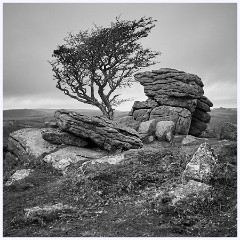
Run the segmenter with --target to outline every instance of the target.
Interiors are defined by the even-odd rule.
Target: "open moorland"
[[[195,141],[183,145],[182,141],[185,136],[176,136],[172,142],[156,142],[145,144],[141,150],[129,150],[124,153],[124,160],[119,164],[100,164],[93,167],[86,165],[83,176],[78,172],[81,166],[77,164],[68,169],[67,173],[57,170],[43,162],[35,162],[21,163],[4,158],[3,168],[4,174],[4,194],[3,198],[4,230],[4,237],[237,237],[237,147],[236,143],[229,140],[220,140],[216,138],[195,138]],[[183,181],[183,174],[187,164],[201,144],[206,142],[211,146],[218,161],[210,182],[211,189],[207,191],[210,197],[204,198],[199,198],[192,194],[177,205],[169,204],[172,202],[171,191],[177,188]],[[42,128],[54,121],[53,114],[55,110],[42,109],[36,110],[26,109],[22,110],[6,110],[3,114],[4,157],[7,150],[7,140],[11,132],[24,128]],[[237,123],[237,109],[231,109],[217,108],[210,112],[211,118],[210,127],[219,134],[221,126],[225,122]],[[33,169],[33,173],[22,180],[10,186],[6,184],[12,174],[23,167]],[[100,115],[100,111],[84,110],[75,110],[89,116]],[[37,206],[55,206],[55,210],[51,209],[50,213],[46,210],[36,213]],[[128,112],[116,112],[115,118],[126,116]],[[203,183],[201,187],[207,187]]]

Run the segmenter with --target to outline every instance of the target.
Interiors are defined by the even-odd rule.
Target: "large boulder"
[[[237,141],[237,125],[233,124],[229,122],[225,122],[221,128],[220,133],[220,139],[226,139],[230,140]]]
[[[57,128],[44,128],[46,129],[42,129],[42,137],[44,140],[49,142],[53,144],[58,144],[58,145],[62,144],[76,146],[80,147],[84,147],[88,145],[88,142],[83,139],[79,137],[77,137],[67,132],[65,132]]]
[[[187,181],[190,180],[194,180],[205,183],[209,183],[213,175],[214,168],[216,165],[218,161],[217,157],[215,155],[211,146],[206,143],[202,143],[199,147],[188,164],[187,164],[186,168],[183,173],[183,180]]]
[[[148,140],[152,138],[152,140],[154,139],[153,136],[155,132],[156,128],[156,120],[154,119],[151,120],[143,122],[140,123],[142,124],[140,124],[138,132],[141,139],[144,141],[146,140],[148,142],[150,141]]]
[[[59,145],[52,144],[46,141],[42,138],[41,129],[33,128],[24,128],[26,129],[21,129],[17,131],[13,132],[9,135],[8,146],[9,151],[10,151],[22,162],[30,162],[36,160],[57,149]]]
[[[43,161],[48,163],[54,167],[55,169],[65,172],[70,165],[75,164],[81,162],[83,163],[90,160],[95,159],[101,158],[107,154],[107,152],[102,151],[90,150],[92,149],[81,148],[73,146],[70,146],[63,148],[53,152],[47,155],[43,158]]]
[[[156,126],[156,130],[155,134],[159,141],[165,141],[165,140],[169,142],[171,142],[173,138],[173,133],[175,125],[173,121],[161,121],[157,122]]]
[[[140,139],[138,133],[134,129],[121,126],[113,121],[110,120],[103,117],[95,116],[97,117],[90,117],[71,111],[61,110],[55,111],[55,117],[58,124],[59,128],[72,134],[79,137],[91,142],[97,146],[108,151],[125,150],[133,148],[141,148],[143,145]]]
[[[158,121],[173,121],[175,125],[174,133],[183,134],[188,134],[191,122],[191,112],[188,110],[184,108],[167,106],[160,106],[153,109],[150,115],[150,119],[155,119]]]

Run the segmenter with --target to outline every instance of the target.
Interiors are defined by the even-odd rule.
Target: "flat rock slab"
[[[166,141],[171,142],[173,138],[173,133],[175,125],[176,124],[172,121],[160,121],[158,122],[157,123],[156,128],[156,132],[155,134],[159,141],[163,141],[168,140]]]
[[[65,131],[69,132],[76,136],[80,137],[86,140],[86,141],[90,141],[100,148],[110,151],[115,151],[119,149],[124,150],[135,148],[140,148],[143,146],[142,142],[139,137],[138,133],[132,128],[124,127],[106,118],[97,116],[93,117],[89,117],[72,111],[59,110],[55,112],[55,117],[58,124],[61,129]]]
[[[43,129],[42,130],[42,138],[46,141],[47,141],[53,144],[62,144],[75,146],[79,147],[83,147],[88,145],[88,142],[81,138],[75,136],[67,132],[65,132],[57,128],[45,128]]]
[[[8,186],[10,186],[16,182],[18,182],[24,179],[29,176],[33,171],[34,173],[34,170],[30,169],[20,169],[22,170],[17,170],[10,178],[6,183],[5,185]]]
[[[118,154],[106,156],[101,158],[90,161],[84,162],[81,167],[81,172],[86,175],[87,175],[98,172],[98,171],[106,169],[111,165],[116,165],[120,163],[125,159],[124,154],[125,153],[120,153],[122,154]]]
[[[197,141],[196,137],[189,135],[188,135],[182,140],[182,144],[184,145],[192,143]]]
[[[33,128],[25,128],[11,133],[9,137],[8,144],[9,151],[13,152],[18,158],[20,161],[27,162],[38,159],[38,158],[43,156],[53,151],[58,148],[58,145],[55,145],[50,143],[46,141],[42,138],[41,129]]]
[[[101,158],[107,154],[107,152],[103,151],[98,151],[84,148],[80,148],[72,146],[70,146],[60,149],[55,152],[49,154],[43,158],[43,162],[44,161],[52,165],[55,169],[63,171],[69,166],[72,164],[82,161],[82,162],[89,161],[95,159]]]

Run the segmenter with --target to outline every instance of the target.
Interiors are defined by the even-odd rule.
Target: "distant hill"
[[[45,118],[49,119],[53,118],[54,112],[58,109],[12,109],[10,110],[4,110],[3,113],[3,120],[28,120],[41,118]],[[88,116],[97,116],[102,115],[102,114],[100,110],[88,109],[67,109],[70,110],[75,111]],[[117,117],[124,116],[128,114],[128,111],[115,111],[115,117]]]

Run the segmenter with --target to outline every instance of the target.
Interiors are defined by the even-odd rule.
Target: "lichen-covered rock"
[[[135,110],[142,109],[150,109],[158,106],[159,105],[155,100],[149,99],[145,101],[135,101],[132,107],[133,111]]]
[[[43,161],[48,163],[52,165],[55,169],[60,170],[64,172],[71,164],[76,164],[74,163],[80,162],[91,161],[89,160],[100,158],[107,154],[107,152],[102,151],[98,151],[89,149],[76,147],[72,146],[68,146],[68,147],[63,148],[49,154],[43,158]]]
[[[134,129],[121,126],[113,121],[110,120],[103,117],[95,116],[97,117],[88,117],[72,111],[59,110],[55,112],[55,117],[60,129],[71,133],[76,136],[80,137],[86,140],[86,141],[90,141],[99,147],[105,149],[109,151],[115,151],[119,149],[125,150],[133,148],[141,148],[143,145],[140,139],[138,133]]]
[[[151,111],[151,109],[137,109],[139,110],[135,110],[132,115],[135,120],[138,121],[142,122],[145,121],[149,120],[149,116]]]
[[[42,130],[42,138],[46,141],[47,141],[53,144],[58,144],[58,145],[62,144],[75,146],[79,147],[83,147],[88,145],[88,142],[83,139],[79,137],[77,137],[67,132],[65,132],[59,129],[53,128],[45,128],[43,129]]]
[[[203,84],[201,80],[198,76],[174,69],[166,68],[134,74],[134,78],[144,86],[144,91],[149,99],[144,102],[135,102],[130,113],[137,121],[146,121],[156,117],[163,121],[174,121],[176,126],[175,133],[184,135],[188,133],[195,136],[199,136],[206,128],[210,120],[210,115],[207,113],[213,105],[211,101],[207,97],[203,96]],[[167,107],[179,109],[183,109],[180,111],[188,111],[188,116],[186,120],[182,115],[178,124],[174,119],[178,110],[172,110],[168,111]],[[166,113],[155,114],[160,108]],[[192,116],[194,119],[191,121]]]
[[[185,108],[191,112],[192,113],[194,112],[197,104],[197,99],[188,99],[179,97],[175,97],[164,95],[158,95],[154,96],[154,98],[159,104],[160,105],[171,106]]]
[[[124,160],[124,154],[122,153],[120,154],[118,154],[107,156],[90,161],[88,161],[82,164],[81,168],[81,172],[86,175],[87,175],[101,171],[105,169],[109,168],[110,165],[116,165],[118,164]]]
[[[6,183],[5,185],[8,186],[10,186],[16,182],[18,182],[29,176],[34,170],[30,169],[20,169],[22,170],[17,170],[10,178]]]
[[[203,131],[207,129],[207,123],[204,122],[194,117],[192,117],[191,125],[189,130],[189,134],[197,137],[200,136]]]
[[[182,140],[182,144],[184,145],[189,144],[195,142],[196,142],[196,138],[194,136],[188,135]]]
[[[193,117],[194,117],[201,121],[205,123],[209,123],[211,118],[211,117],[208,113],[197,108],[196,109],[193,115]]]
[[[28,162],[36,160],[58,148],[58,145],[55,145],[50,143],[46,141],[42,138],[41,129],[33,128],[26,128],[11,133],[9,136],[8,145],[9,151],[13,152],[16,157],[21,161],[24,162]]]
[[[141,122],[138,130],[139,135],[142,140],[143,140],[147,137],[154,135],[156,128],[156,121],[157,120],[153,119],[152,120]]]
[[[155,119],[158,121],[172,121],[176,124],[175,125],[174,133],[183,134],[188,134],[191,122],[191,112],[188,110],[184,108],[167,106],[160,106],[153,109],[150,115],[150,121],[151,119]]]
[[[139,121],[134,120],[132,116],[123,116],[125,117],[118,118],[114,121],[123,126],[132,128],[137,131],[141,122]]]
[[[206,143],[202,143],[199,147],[188,164],[187,164],[186,168],[183,173],[183,180],[194,180],[199,181],[205,183],[209,183],[212,177],[214,168],[218,160],[214,153],[212,148],[211,147],[211,146]]]
[[[173,138],[173,133],[175,125],[173,121],[158,121],[156,125],[156,130],[155,134],[159,141],[166,141],[171,142]]]
[[[185,205],[184,203],[188,204],[192,204],[194,202],[192,201],[200,200],[204,200],[211,197],[211,191],[210,193],[211,186],[208,185],[204,183],[192,180],[191,180],[184,184],[181,184],[176,187],[169,192],[169,195],[171,199],[170,205],[176,206],[180,207],[181,205]]]
[[[221,128],[220,133],[220,139],[226,139],[230,140],[237,141],[237,125],[233,124],[229,122],[225,122]]]

